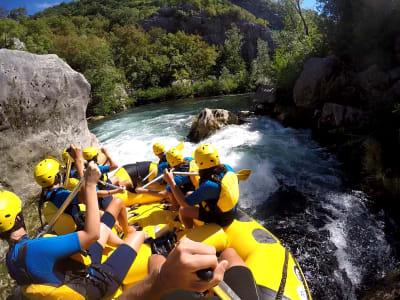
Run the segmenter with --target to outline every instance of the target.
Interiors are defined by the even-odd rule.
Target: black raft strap
[[[287,276],[287,272],[289,255],[289,251],[285,248],[285,258],[282,273],[282,277],[280,285],[275,299],[278,300],[282,300],[286,283]]]

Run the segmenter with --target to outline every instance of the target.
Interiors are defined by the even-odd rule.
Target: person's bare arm
[[[86,214],[84,230],[78,231],[78,236],[82,250],[87,248],[99,239],[100,233],[100,225],[99,210],[96,190],[96,186],[101,174],[101,173],[97,166],[94,162],[90,162],[86,171],[85,176],[85,182],[84,187],[81,191],[85,200],[86,206]]]
[[[160,265],[150,269],[148,276],[123,293],[118,299],[152,300],[159,299],[161,295],[177,289],[185,289],[199,292],[204,291],[216,285],[223,280],[223,276],[228,262],[224,260],[218,263],[215,247],[192,241],[186,238],[178,242],[177,246],[169,255],[164,263]],[[213,268],[213,278],[209,281],[201,280],[196,274],[197,270]]]
[[[107,197],[118,193],[122,193],[126,190],[122,187],[119,187],[121,188],[110,190],[98,190],[97,192],[97,196],[100,197]]]
[[[145,188],[137,187],[135,190],[137,194],[148,194],[154,196],[159,197],[163,199],[168,197],[168,192],[166,190],[158,191],[153,191],[149,189]]]
[[[170,187],[171,191],[179,205],[184,207],[189,205],[185,202],[185,197],[181,191],[178,187],[175,182],[173,173],[168,171],[167,169],[164,169],[164,175],[163,177],[164,179]]]
[[[101,150],[104,154],[106,156],[107,160],[108,161],[110,165],[109,166],[109,170],[112,171],[116,170],[118,167],[118,165],[115,160],[113,160],[109,153],[107,149],[103,148],[101,148]]]

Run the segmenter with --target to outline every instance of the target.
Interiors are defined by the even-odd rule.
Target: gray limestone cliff
[[[90,86],[84,76],[76,71],[55,55],[35,55],[27,52],[12,50],[0,49],[0,56],[0,163],[4,174],[0,179],[0,189],[5,189],[13,191],[24,200],[30,199],[38,195],[40,188],[33,178],[34,166],[48,154],[60,158],[62,149],[72,143],[77,143],[84,147],[98,144],[97,140],[89,131],[86,119],[86,107],[90,100]]]

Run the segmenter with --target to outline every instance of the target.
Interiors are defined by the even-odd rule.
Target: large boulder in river
[[[239,120],[237,116],[231,112],[223,109],[213,109],[205,108],[196,115],[192,122],[191,128],[188,137],[189,141],[196,143],[211,135],[220,129],[227,125],[232,124],[239,124]]]
[[[4,173],[0,181],[0,189],[7,189],[15,192],[24,199],[29,199],[38,195],[40,188],[33,179],[33,172],[35,165],[47,155],[51,155],[60,158],[62,149],[71,143],[80,144],[84,147],[97,144],[97,140],[89,131],[85,114],[87,105],[90,100],[90,86],[82,74],[75,71],[63,61],[55,55],[36,55],[21,51],[0,49],[0,143],[1,147],[0,164]]]

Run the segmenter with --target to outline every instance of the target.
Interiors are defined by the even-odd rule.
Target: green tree
[[[18,7],[20,8],[15,8],[10,10],[8,16],[8,18],[12,19],[16,21],[20,21],[26,18],[27,16],[27,11],[25,7]]]
[[[243,36],[237,26],[233,25],[226,33],[227,38],[226,39],[219,57],[220,67],[226,67],[232,75],[233,74],[238,73],[246,69],[246,65],[244,60],[241,55],[241,51],[243,42]]]
[[[12,38],[17,38],[21,40],[25,36],[26,32],[26,28],[18,22],[12,19],[6,18],[2,18],[4,19],[0,19],[0,48],[9,48],[13,47]]]
[[[46,54],[50,52],[54,45],[54,36],[50,28],[45,21],[46,20],[40,19],[36,20],[30,19],[26,19],[21,22],[25,27],[27,31],[24,40],[26,48],[29,52],[40,54]]]
[[[251,66],[251,76],[250,74],[251,82],[255,85],[264,85],[270,83],[271,79],[270,80],[271,74],[271,61],[269,53],[268,43],[266,41],[259,39],[257,43],[257,57],[252,61]]]

